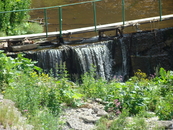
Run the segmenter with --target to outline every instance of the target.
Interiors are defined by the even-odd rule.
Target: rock
[[[0,94],[0,100],[3,100],[3,95]]]
[[[173,121],[157,121],[158,126],[162,127],[168,130],[172,129],[173,130]]]
[[[159,118],[157,117],[151,117],[153,118],[146,119],[146,121],[149,126],[149,127],[151,130],[155,127],[162,128],[168,130],[173,130],[173,120],[169,121],[170,120],[166,121],[159,120]]]
[[[30,125],[31,124],[26,124],[27,120],[26,122],[27,118],[22,116],[21,112],[19,111],[18,110],[15,106],[15,103],[11,100],[7,99],[3,99],[3,95],[0,94],[0,104],[1,110],[4,106],[7,109],[6,114],[7,115],[9,115],[9,113],[13,115],[15,117],[13,117],[14,119],[13,120],[17,118],[17,124],[13,124],[13,122],[9,122],[12,124],[8,124],[8,120],[7,123],[4,124],[6,124],[5,127],[2,125],[4,123],[0,122],[0,130],[33,130],[34,126]],[[0,114],[1,116],[1,112],[0,110]]]
[[[67,124],[68,124],[70,128],[77,130],[82,129],[83,124],[79,118],[73,118],[72,116],[67,119]]]
[[[99,118],[94,117],[90,116],[83,116],[79,118],[81,119],[86,123],[96,123],[97,120],[98,122]]]
[[[99,109],[97,113],[97,116],[104,116],[109,114],[104,110],[102,109]]]
[[[96,113],[97,114],[99,110],[99,108],[95,107],[93,109],[93,114]]]
[[[3,100],[3,95],[0,94],[0,104]]]
[[[93,106],[94,105],[90,104],[86,103],[88,104],[84,104],[79,107],[81,108],[93,108]]]
[[[168,127],[167,129],[169,129],[173,130],[173,123],[171,123]]]
[[[148,123],[158,121],[160,119],[157,117],[153,117],[146,119],[146,123],[147,121]]]
[[[85,102],[84,105],[83,105],[76,109],[72,108],[67,108],[64,110],[64,114],[60,117],[61,121],[66,122],[64,126],[62,126],[61,130],[72,130],[70,129],[77,130],[91,130],[95,128],[95,124],[101,117],[101,115],[105,115],[104,107],[103,105],[96,102],[90,101],[89,102]],[[100,116],[97,115],[99,114]],[[102,110],[103,108],[103,112]]]
[[[96,98],[95,101],[101,104],[107,104],[109,102],[106,102],[99,98]]]
[[[103,102],[103,100],[99,98],[96,98],[95,101],[101,103]]]

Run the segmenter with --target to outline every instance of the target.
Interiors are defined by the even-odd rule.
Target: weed
[[[4,128],[8,128],[9,127],[11,128],[22,129],[20,128],[25,129],[32,129],[32,126],[31,126],[27,124],[27,119],[26,121],[25,117],[22,117],[20,112],[16,109],[13,102],[9,100],[4,99],[1,103],[0,101],[0,121],[2,126],[3,124]]]

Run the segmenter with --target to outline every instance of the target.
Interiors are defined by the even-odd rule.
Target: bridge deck
[[[120,22],[108,24],[100,25],[96,26],[97,30],[97,31],[112,30],[116,29],[116,28],[132,26],[139,24],[143,24],[153,22],[155,21],[159,21],[160,20],[160,16],[156,16],[158,17],[153,17],[140,19],[128,21],[125,22],[125,25],[123,25],[123,22]],[[10,36],[4,37],[0,37],[0,41],[16,39],[20,39],[29,38],[27,39],[32,38],[30,39],[39,38],[46,37],[46,33],[40,33],[36,34],[32,34],[22,35]],[[76,29],[64,30],[62,31],[62,35],[76,34],[90,32],[94,32],[95,30],[95,26],[91,26],[91,27],[78,28]],[[58,31],[56,32],[49,32],[47,33],[47,37],[52,37],[61,35],[60,34],[60,32]],[[166,15],[162,16],[162,21],[164,20],[173,19],[173,14],[169,14],[171,15]]]

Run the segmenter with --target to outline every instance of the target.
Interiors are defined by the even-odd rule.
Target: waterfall
[[[130,45],[128,38],[129,37],[124,37],[117,39],[118,40],[114,43],[116,44],[115,47],[114,61],[115,63],[113,69],[114,78],[116,78],[116,80],[123,81],[127,80],[129,76],[130,64],[129,65],[130,61],[130,58],[128,48],[129,43]]]
[[[60,65],[62,62],[63,64],[63,50],[61,49],[51,49],[47,50],[44,50],[37,52],[37,58],[38,64],[36,64],[44,70],[44,72],[49,73],[50,73],[51,70],[55,76],[56,74],[56,70],[59,64]]]
[[[163,29],[155,31],[144,32],[129,34],[123,34],[123,36],[113,40],[109,40],[100,42],[92,43],[91,42],[87,44],[81,43],[82,44],[68,46],[64,45],[57,49],[49,49],[34,51],[26,52],[26,57],[34,60],[38,61],[38,66],[42,68],[48,74],[51,70],[54,74],[55,77],[57,73],[57,69],[60,65],[65,64],[68,72],[73,80],[73,75],[77,75],[77,76],[89,71],[95,65],[95,72],[98,76],[109,80],[113,77],[117,78],[121,77],[123,81],[127,80],[131,76],[139,69],[148,74],[154,73],[156,71],[153,69],[159,65],[167,70],[172,70],[172,66],[173,38],[172,36],[173,32],[173,28],[169,28],[167,29]]]
[[[36,51],[31,53],[26,53],[27,57],[38,61],[37,65],[42,68],[44,72],[48,73],[52,72],[54,76],[58,76],[58,67],[62,65],[63,64],[65,64],[67,70],[71,76],[76,75],[80,76],[81,75],[87,72],[88,72],[94,67],[97,77],[101,77],[108,80],[113,78],[112,77],[115,75],[121,75],[123,76],[128,75],[127,68],[128,68],[127,55],[125,43],[124,44],[123,39],[119,39],[116,41],[114,40],[104,41],[96,43],[82,45],[72,46],[64,45],[57,49],[48,49]],[[30,56],[33,55],[35,56]]]
[[[79,67],[78,73],[84,73],[88,71],[93,67],[91,66],[95,66],[96,69],[96,73],[101,77],[105,79],[109,79],[111,77],[112,69],[112,57],[109,49],[107,44],[105,43],[101,43],[97,44],[87,45],[87,47],[82,47],[74,48],[73,51],[74,58],[76,66]]]
[[[126,45],[122,37],[119,41],[120,43],[122,55],[122,67],[121,74],[123,78],[123,80],[127,80],[126,79],[129,74],[128,69],[129,71],[128,67],[129,69],[128,58],[128,51],[126,50],[128,50]]]

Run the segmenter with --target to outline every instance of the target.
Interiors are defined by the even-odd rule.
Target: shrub
[[[126,109],[126,111],[122,111],[124,112],[118,117],[113,120],[110,120],[105,118],[101,118],[101,119],[97,124],[96,130],[122,130],[126,129],[133,130],[148,130],[147,125],[147,124],[144,119],[136,116],[132,118],[128,118],[129,113],[127,111]]]
[[[4,32],[0,32],[0,37],[5,37],[6,35],[6,33]]]
[[[32,129],[32,126],[28,125],[27,122],[26,118],[21,116],[21,113],[15,108],[14,104],[15,103],[9,100],[5,99],[1,102],[0,103],[0,121],[2,126],[3,124],[4,128],[8,129],[8,127],[16,129]]]
[[[4,32],[8,35],[12,35],[16,27],[21,25],[24,21],[24,20],[28,19],[29,16],[27,11],[20,11],[18,12],[12,12],[4,13],[0,13],[0,31]],[[32,0],[24,0],[26,1],[18,0],[3,0],[3,1],[1,0],[0,3],[0,12],[6,11],[19,10],[24,9],[28,9],[30,7],[31,1]]]
[[[29,27],[26,29],[26,33],[29,34],[40,33],[44,31],[44,30],[43,26],[38,24],[39,23],[29,23]]]

